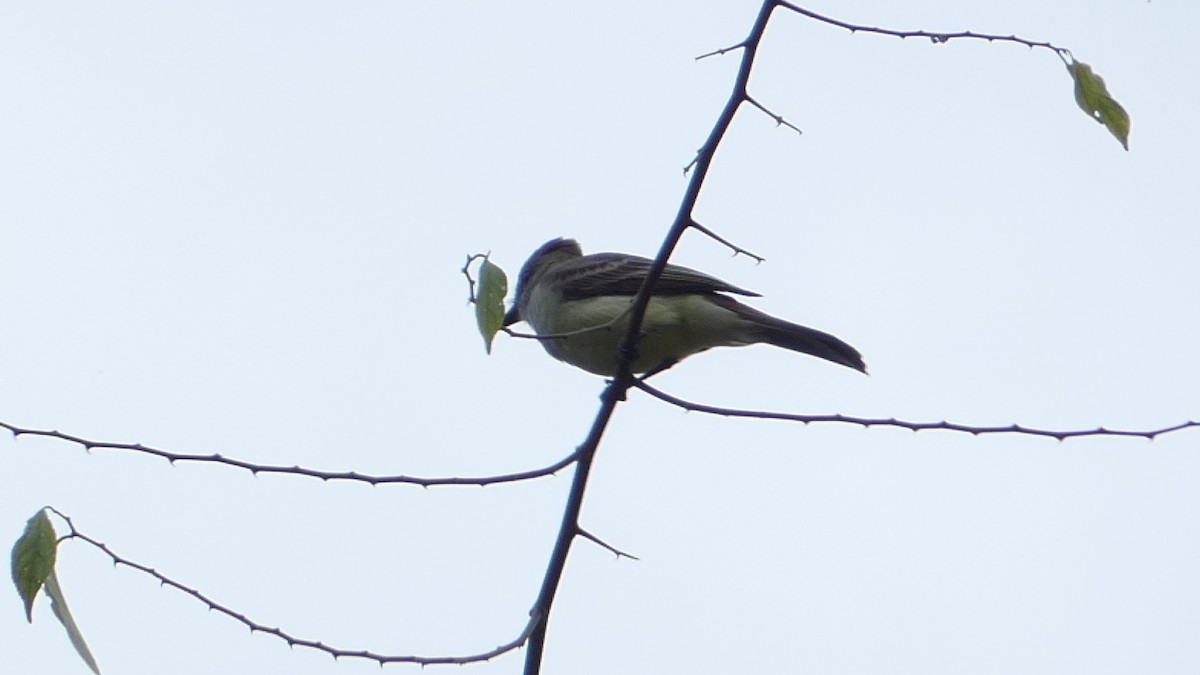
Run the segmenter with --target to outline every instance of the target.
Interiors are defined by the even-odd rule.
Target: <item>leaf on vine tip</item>
[[[1121,105],[1109,94],[1104,79],[1093,71],[1090,65],[1080,61],[1073,61],[1067,64],[1067,68],[1075,83],[1074,95],[1078,106],[1090,117],[1107,128],[1110,132],[1128,152],[1128,140],[1131,124],[1129,115]]]
[[[32,623],[32,607],[35,597],[53,571],[55,562],[57,539],[52,525],[44,509],[40,509],[27,523],[25,531],[13,546],[11,558],[11,571],[13,582],[24,603],[28,621]]]
[[[475,307],[477,325],[484,340],[487,353],[490,354],[493,338],[502,326],[505,313],[503,301],[508,289],[507,277],[504,271],[485,256],[480,269]]]

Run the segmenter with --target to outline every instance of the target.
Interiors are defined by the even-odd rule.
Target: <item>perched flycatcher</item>
[[[550,355],[587,371],[608,376],[616,375],[619,346],[627,331],[630,305],[652,265],[651,259],[617,253],[584,254],[575,240],[559,238],[542,245],[525,263],[519,275],[514,304],[504,319],[505,326],[524,320],[543,338],[539,340]],[[688,268],[669,264],[655,285],[646,312],[631,369],[634,373],[662,370],[688,356],[717,346],[741,346],[765,343],[812,355],[866,373],[866,368],[859,351],[832,335],[769,316],[724,294],[760,295]]]

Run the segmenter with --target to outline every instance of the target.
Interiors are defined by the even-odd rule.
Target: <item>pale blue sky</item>
[[[543,240],[572,235],[589,251],[655,252],[682,195],[683,173],[728,93],[737,57],[692,60],[744,37],[757,2],[488,3],[175,2],[8,3],[0,32],[0,293],[0,420],[95,438],[330,470],[472,476],[541,467],[569,453],[587,432],[602,381],[549,359],[536,344],[501,337],[485,356],[459,271],[466,254],[486,251],[512,274]],[[846,32],[783,14],[770,29],[752,85],[756,98],[804,130],[801,137],[746,109],[723,145],[697,212],[703,223],[769,260],[760,266],[690,234],[673,259],[764,294],[756,307],[840,335],[865,353],[871,377],[769,347],[711,351],[662,376],[657,386],[686,398],[735,407],[1063,428],[1167,426],[1200,415],[1196,109],[1198,7],[1177,2],[869,2],[808,4],[843,20],[903,29],[972,30],[1051,40],[1093,65],[1134,118],[1129,154],[1074,106],[1068,74],[1053,53],[1003,44],[906,41]],[[1200,614],[1200,435],[1067,441],[731,420],[684,414],[635,393],[619,411],[600,451],[582,521],[589,530],[643,560],[619,560],[584,541],[573,552],[552,621],[544,673],[1196,673]],[[79,448],[45,440],[0,438],[0,541],[11,542],[43,503],[65,510],[85,532],[262,622],[348,649],[435,654],[481,652],[516,636],[537,591],[569,476],[483,489],[328,484]],[[285,647],[72,543],[61,550],[61,581],[105,673],[378,673],[378,666]],[[31,674],[85,672],[43,603],[28,627],[15,592],[0,606],[1,668]],[[472,674],[519,673],[521,654],[468,668]]]

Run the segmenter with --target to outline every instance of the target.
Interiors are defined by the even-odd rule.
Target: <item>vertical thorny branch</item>
[[[531,611],[537,624],[529,638],[524,671],[525,675],[537,675],[540,671],[550,611],[571,545],[580,532],[579,516],[590,470],[596,451],[617,404],[624,399],[627,391],[635,382],[629,367],[636,353],[636,344],[652,288],[662,273],[670,256],[685,230],[693,224],[692,213],[717,148],[727,132],[740,105],[749,99],[747,87],[757,50],[771,15],[778,3],[773,0],[766,0],[760,9],[749,35],[736,48],[742,49],[741,61],[731,94],[691,167],[691,175],[679,209],[649,272],[632,305],[629,327],[622,344],[617,376],[609,383],[602,396],[602,405],[588,434],[578,451],[578,463],[560,527],[540,592]]]

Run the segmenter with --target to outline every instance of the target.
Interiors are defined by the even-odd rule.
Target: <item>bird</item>
[[[651,259],[622,253],[596,253],[585,256],[577,240],[557,237],[541,246],[525,262],[519,274],[513,305],[504,318],[504,327],[523,321],[532,327],[545,350],[555,358],[599,376],[615,376],[618,371],[620,346],[628,328],[630,305],[653,264]],[[688,356],[716,347],[764,343],[811,355],[865,373],[866,365],[858,350],[833,335],[773,317],[730,296],[756,297],[760,295],[698,271],[669,263],[653,287],[629,371],[650,376],[671,367]]]

